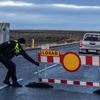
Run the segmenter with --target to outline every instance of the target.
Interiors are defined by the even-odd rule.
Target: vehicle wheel
[[[79,54],[83,54],[84,52],[81,50],[79,50]]]
[[[82,54],[86,54],[87,51],[83,52],[85,51],[79,50],[79,53]]]
[[[84,52],[80,52],[79,50],[79,54],[82,54]]]
[[[86,49],[86,55],[88,53],[88,49]]]

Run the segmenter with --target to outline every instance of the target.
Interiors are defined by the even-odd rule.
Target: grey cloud
[[[55,3],[57,3],[56,0],[53,1],[53,0],[46,1],[44,0],[24,0],[24,2],[34,3],[33,6],[27,7],[21,6],[17,7],[17,6],[0,7],[0,19],[5,22],[10,22],[11,24],[11,28],[24,28],[41,29],[77,29],[88,29],[90,30],[95,29],[99,29],[100,23],[100,19],[99,21],[100,15],[100,10],[81,10],[67,9],[65,8],[63,9],[59,7],[51,6],[52,2]],[[61,1],[63,0],[59,0],[59,2]],[[34,5],[34,4],[38,4],[36,5]],[[20,1],[22,0],[17,0]],[[43,2],[41,1],[45,1],[44,2]],[[50,2],[51,4],[48,3]],[[12,0],[14,1],[16,0]],[[43,3],[45,2],[45,4]]]

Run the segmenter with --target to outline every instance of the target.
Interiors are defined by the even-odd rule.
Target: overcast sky
[[[11,25],[11,29],[38,29],[63,30],[87,30],[100,31],[100,0],[0,0],[0,21],[3,22],[9,22]]]

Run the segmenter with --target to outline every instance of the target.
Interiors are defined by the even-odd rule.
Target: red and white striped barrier
[[[55,83],[62,84],[71,85],[84,86],[89,86],[96,87],[100,87],[100,83],[98,82],[87,82],[79,81],[67,80],[63,80],[51,79],[47,79],[39,78],[39,82],[50,83]]]
[[[82,66],[83,65],[93,65],[100,66],[100,56],[80,56]]]
[[[84,56],[80,55],[79,56],[81,60],[81,64],[84,65],[91,65],[100,66],[100,56],[86,56],[82,55]],[[42,62],[53,63],[58,63],[58,64],[62,63],[63,55],[57,56],[59,57],[47,56],[41,56],[39,53],[38,57],[38,61]]]
[[[53,56],[41,56],[39,53],[38,57],[38,61],[43,62],[53,63],[57,63],[60,64],[61,62],[61,58],[62,56],[55,57]]]

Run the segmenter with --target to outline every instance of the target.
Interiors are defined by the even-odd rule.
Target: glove
[[[33,63],[37,66],[39,66],[39,62],[37,62]]]

